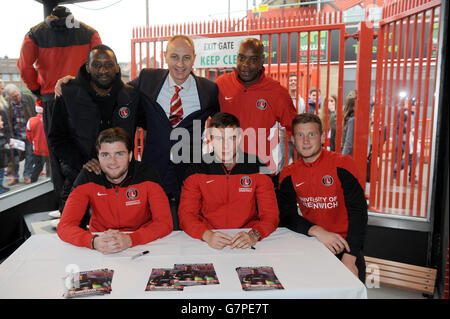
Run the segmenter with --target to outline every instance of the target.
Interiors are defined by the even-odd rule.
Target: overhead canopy
[[[44,5],[44,18],[50,14],[52,9],[56,6],[58,5],[69,4],[94,1],[100,1],[98,0],[34,0]]]

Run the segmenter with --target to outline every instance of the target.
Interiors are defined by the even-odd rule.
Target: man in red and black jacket
[[[203,162],[198,164],[192,164],[188,170],[186,179],[183,184],[179,209],[180,227],[190,236],[207,242],[209,246],[219,249],[229,246],[233,248],[247,248],[251,247],[274,231],[278,225],[279,215],[273,183],[270,177],[261,173],[265,167],[256,156],[247,154],[239,150],[240,134],[239,120],[233,115],[226,113],[216,113],[209,122],[211,142],[214,152],[203,157]],[[248,232],[241,231],[233,237],[221,231],[213,231],[217,229],[236,229],[239,228],[251,228]]]
[[[68,8],[61,6],[55,7],[50,15],[46,17],[44,21],[35,26],[26,34],[22,44],[20,55],[17,64],[22,78],[27,86],[35,95],[44,97],[44,102],[49,99],[54,100],[54,88],[57,80],[69,74],[76,75],[80,66],[86,62],[86,58],[91,49],[101,43],[100,37],[97,31],[91,27],[81,22],[74,20]]]
[[[63,6],[56,6],[50,15],[46,17],[44,21],[31,28],[24,38],[17,64],[21,77],[28,88],[39,98],[43,101],[43,121],[45,136],[48,137],[54,106],[54,88],[57,80],[69,74],[75,76],[81,66],[85,63],[90,50],[94,47],[102,43],[101,39],[97,31],[91,27],[74,19],[69,9]],[[59,163],[50,148],[50,161],[53,185],[57,196],[61,193],[63,187],[64,179],[60,170]]]
[[[236,67],[233,72],[221,75],[216,82],[219,89],[219,95],[220,111],[230,113],[239,119],[241,127],[246,133],[241,147],[243,151],[257,155],[268,167],[273,176],[274,183],[277,184],[277,177],[284,164],[284,142],[280,137],[280,125],[286,128],[287,134],[291,136],[291,123],[297,113],[288,90],[275,80],[265,73],[264,62],[264,44],[257,38],[249,38],[242,41],[238,51]]]
[[[280,183],[277,196],[280,213],[280,225],[300,233],[315,237],[343,262],[345,266],[349,269],[364,282],[365,278],[365,264],[362,251],[367,222],[367,205],[362,187],[359,182],[357,169],[353,160],[350,156],[328,151],[322,148],[325,138],[320,118],[314,114],[304,113],[295,117],[292,124],[294,145],[301,158],[284,169],[280,175]]]
[[[102,173],[98,175],[85,169],[81,171],[76,180],[72,191],[67,201],[57,229],[58,236],[63,240],[77,246],[95,249],[105,254],[115,253],[134,246],[148,243],[169,234],[173,228],[172,219],[168,199],[160,184],[159,176],[151,166],[140,162],[133,161],[133,150],[128,134],[121,128],[117,127],[105,130],[101,132],[96,142],[97,153]],[[92,210],[88,232],[79,226],[89,204]]]

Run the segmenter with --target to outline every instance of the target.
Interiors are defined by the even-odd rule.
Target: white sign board
[[[206,38],[193,39],[195,47],[196,59],[195,58],[194,68],[231,68],[236,66],[238,50],[241,42],[245,39],[250,38],[247,36],[241,36],[237,37]]]

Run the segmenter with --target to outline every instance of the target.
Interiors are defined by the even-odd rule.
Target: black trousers
[[[64,179],[63,175],[62,175],[58,159],[55,156],[51,148],[51,145],[49,145],[49,158],[50,164],[51,180],[53,184],[55,194],[58,201],[58,208],[62,213],[63,205],[61,198],[63,189]],[[54,100],[49,98],[43,98],[43,119],[44,131],[48,142],[48,135],[50,128],[53,111],[54,105]]]

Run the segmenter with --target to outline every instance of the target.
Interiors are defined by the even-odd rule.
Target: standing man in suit
[[[130,83],[140,92],[140,104],[145,109],[146,119],[144,126],[147,130],[142,161],[153,165],[160,175],[163,187],[170,201],[173,218],[174,230],[179,229],[177,212],[181,189],[181,185],[184,175],[185,167],[192,159],[201,154],[201,133],[204,129],[207,118],[219,111],[218,88],[214,82],[195,75],[192,70],[196,56],[192,39],[184,35],[177,35],[168,40],[165,57],[169,69],[143,69],[137,78]],[[187,129],[183,132],[189,132],[189,146],[183,138],[182,131],[177,128]],[[183,145],[180,151],[173,153],[174,146]],[[182,163],[178,163],[176,159],[182,157]],[[189,154],[184,153],[189,148]]]

